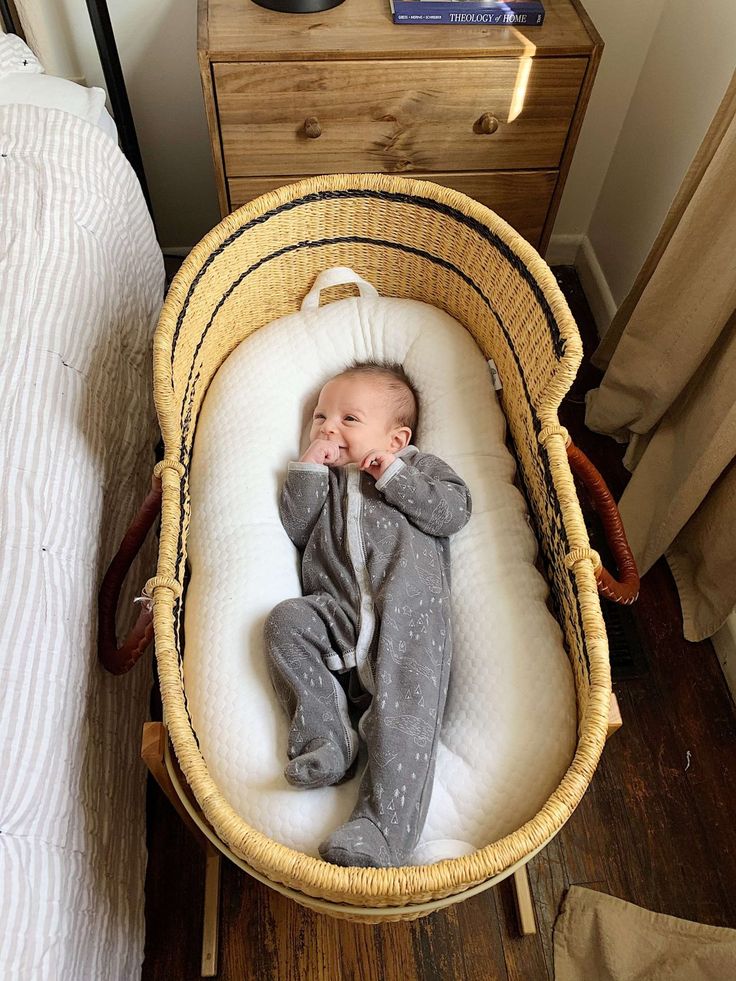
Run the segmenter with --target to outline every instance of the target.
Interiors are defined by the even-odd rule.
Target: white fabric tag
[[[501,391],[503,387],[496,365],[493,359],[489,359],[487,361],[489,368],[493,385],[495,391]]]

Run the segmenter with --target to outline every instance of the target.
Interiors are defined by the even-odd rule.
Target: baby
[[[451,656],[450,558],[447,537],[461,529],[471,517],[469,489],[447,464],[409,444],[417,423],[418,398],[401,366],[368,362],[355,364],[324,384],[314,413],[309,447],[299,461],[290,463],[280,499],[280,518],[291,540],[301,552],[302,597],[281,602],[268,617],[265,633],[269,669],[276,693],[291,721],[285,778],[296,787],[322,787],[344,780],[358,752],[358,737],[351,722],[347,699],[363,711],[357,728],[367,745],[367,762],[352,817],[319,846],[324,860],[340,865],[385,867],[405,864],[415,848],[424,823],[432,787],[436,745],[445,704]]]

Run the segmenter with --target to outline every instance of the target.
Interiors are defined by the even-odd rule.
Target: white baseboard
[[[580,234],[562,234],[558,235],[552,235],[546,251],[545,258],[548,265],[569,265],[576,266],[577,258],[584,236]]]
[[[606,333],[618,308],[604,274],[592,244],[587,236],[584,236],[577,256],[576,265],[581,284],[593,314],[600,338]]]
[[[711,638],[732,696],[736,701],[736,612],[734,612],[719,631]]]
[[[595,320],[599,336],[604,336],[618,308],[592,244],[586,235],[552,235],[545,258],[549,265],[559,264],[574,265],[578,273],[582,287],[589,304]]]

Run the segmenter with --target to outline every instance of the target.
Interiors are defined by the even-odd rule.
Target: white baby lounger
[[[383,298],[349,269],[333,269],[320,275],[299,312],[272,323],[241,343],[214,376],[200,413],[190,473],[191,517],[188,551],[191,571],[185,610],[184,683],[192,724],[211,775],[236,812],[257,830],[292,848],[317,857],[317,844],[347,819],[355,803],[360,773],[343,785],[305,791],[290,786],[281,774],[287,759],[287,721],[268,679],[263,642],[263,621],[278,601],[300,595],[297,553],[278,520],[277,497],[289,460],[298,458],[301,435],[323,382],[354,360],[379,359],[403,364],[418,390],[421,409],[417,446],[446,460],[468,483],[474,504],[471,523],[451,541],[454,653],[450,686],[428,819],[412,864],[423,864],[468,853],[508,834],[533,816],[560,782],[575,749],[576,711],[573,679],[559,626],[545,605],[549,587],[535,567],[536,545],[521,492],[514,486],[514,462],[504,443],[505,425],[485,359],[469,334],[445,312],[414,300]],[[322,287],[356,281],[363,295],[318,307]],[[400,693],[410,715],[413,691]]]
[[[581,362],[581,341],[553,275],[539,255],[496,215],[463,195],[424,181],[374,175],[315,177],[261,197],[223,220],[187,257],[167,296],[155,340],[155,394],[165,454],[155,471],[153,489],[100,591],[100,657],[116,673],[131,667],[151,633],[151,612],[145,611],[127,643],[117,651],[114,633],[115,597],[137,540],[161,507],[160,563],[144,592],[150,597],[165,725],[158,730],[165,757],[157,778],[218,850],[268,885],[315,909],[367,922],[413,918],[474,894],[517,870],[561,829],[590,783],[606,737],[611,687],[598,588],[632,601],[637,574],[618,532],[615,553],[625,586],[614,583],[590,548],[568,460],[577,459],[556,414]],[[277,519],[276,498],[287,462],[295,455],[311,403],[323,381],[355,357],[401,361],[418,386],[423,405],[417,443],[447,460],[470,485],[475,510],[469,525],[451,541],[456,635],[450,690],[428,819],[411,867],[375,869],[338,867],[319,860],[314,846],[351,811],[357,784],[306,791],[296,791],[283,780],[287,723],[267,681],[262,640],[263,619],[281,598],[298,595],[297,556]],[[335,267],[354,269],[362,296],[350,299],[356,284],[333,288],[318,310],[319,275]],[[611,523],[616,509],[599,479],[588,478]],[[493,358],[504,387],[495,395],[485,359]],[[516,466],[504,444],[504,419]]]

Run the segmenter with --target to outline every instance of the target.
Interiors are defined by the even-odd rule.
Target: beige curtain
[[[679,589],[686,639],[696,641],[714,634],[736,605],[736,116],[736,87],[733,83],[699,154],[701,166],[691,168],[679,195],[680,214],[668,216],[669,227],[655,246],[656,260],[641,278],[644,286],[632,301],[629,297],[597,353],[598,362],[610,360],[600,387],[589,394],[585,421],[589,428],[630,443],[624,462],[633,474],[619,504],[626,530],[642,575],[664,554],[667,558]]]
[[[554,981],[677,981],[722,981],[736,977],[736,930],[708,925],[654,912],[609,895],[574,885],[568,891],[554,926]]]

